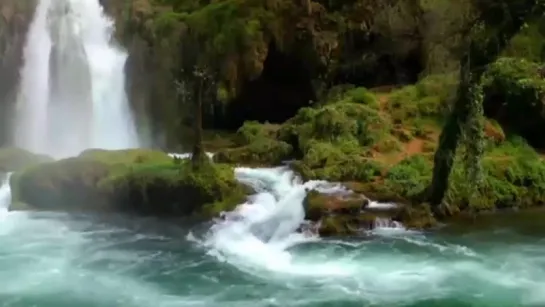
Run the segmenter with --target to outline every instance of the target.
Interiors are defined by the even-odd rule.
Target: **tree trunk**
[[[468,119],[469,112],[468,107],[470,106],[472,97],[471,92],[471,87],[474,82],[479,82],[482,76],[482,72],[471,73],[471,68],[469,55],[467,55],[461,60],[460,71],[460,83],[458,87],[455,103],[452,112],[448,118],[439,138],[439,145],[434,157],[434,164],[432,181],[430,189],[430,201],[432,205],[438,205],[442,202],[448,188],[449,177],[451,172],[457,147],[462,133],[462,126]]]
[[[485,24],[485,30],[495,29],[490,33],[494,33],[496,39],[483,40],[479,35],[473,36],[473,31],[484,33],[479,28],[477,23],[469,29],[465,55],[460,60],[460,81],[457,92],[456,99],[453,109],[441,133],[439,140],[439,145],[434,157],[434,165],[432,181],[429,191],[429,200],[431,204],[435,208],[441,204],[448,189],[449,178],[452,168],[457,147],[462,131],[462,127],[468,120],[472,96],[471,88],[475,82],[479,82],[487,66],[495,60],[511,39],[521,28],[529,17],[533,15],[538,16],[543,12],[543,7],[535,5],[542,5],[541,1],[529,0],[522,2],[508,1],[504,2],[492,1],[479,1],[481,14],[479,19]],[[495,11],[490,9],[496,6],[507,6],[507,11],[512,13],[509,20],[505,20],[502,24],[496,24]],[[485,42],[485,44],[478,44],[475,40],[480,38],[480,43]]]
[[[203,91],[203,81],[200,77],[197,82],[197,86],[194,87],[194,93],[193,97],[194,101],[194,142],[192,154],[192,162],[193,168],[198,168],[203,165],[206,161],[206,157],[204,151],[202,141],[203,143],[202,137],[203,133],[202,128],[202,123]]]

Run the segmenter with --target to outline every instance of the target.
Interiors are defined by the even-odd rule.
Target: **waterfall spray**
[[[124,66],[128,54],[112,43],[113,22],[105,16],[98,0],[40,0],[37,7],[28,35],[24,53],[24,66],[21,72],[21,81],[18,98],[17,107],[15,145],[36,152],[59,156],[74,155],[88,148],[116,149],[138,147],[138,141],[131,112],[125,90]]]

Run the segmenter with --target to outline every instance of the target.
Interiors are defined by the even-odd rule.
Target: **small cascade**
[[[389,218],[377,217],[374,222],[374,228],[377,229],[385,229],[389,228],[396,229],[405,229],[405,227],[400,222],[396,221],[393,220]]]
[[[247,202],[240,205],[233,211],[224,213],[222,219],[218,219],[201,242],[214,254],[221,258],[226,258],[244,267],[249,266],[266,267],[274,271],[297,272],[304,274],[308,273],[306,269],[293,264],[291,258],[292,256],[288,249],[301,243],[319,239],[309,231],[299,232],[305,225],[305,214],[303,202],[309,189],[317,189],[324,193],[343,193],[347,190],[339,185],[321,181],[311,181],[305,182],[286,166],[271,168],[236,168],[235,173],[237,179],[253,188],[257,192],[249,198]]]
[[[173,158],[178,159],[188,159],[192,157],[192,153],[169,153],[168,155]],[[214,153],[209,152],[205,152],[206,156],[210,159],[211,159],[214,157]]]
[[[393,203],[383,203],[374,201],[370,201],[368,205],[367,204],[367,209],[378,210],[388,210],[395,209],[399,206],[397,204]]]
[[[7,173],[9,174],[5,174],[1,181],[0,190],[0,214],[3,212],[7,212],[9,207],[11,203],[11,189],[9,183],[11,175],[11,173]]]

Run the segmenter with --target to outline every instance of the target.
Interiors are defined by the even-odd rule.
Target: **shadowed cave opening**
[[[236,129],[242,125],[246,120],[255,120],[260,122],[281,123],[294,116],[301,107],[309,106],[310,101],[315,100],[316,96],[311,82],[312,76],[304,61],[297,57],[280,51],[274,42],[271,42],[261,75],[257,78],[247,82],[243,85],[240,95],[228,105],[222,118],[214,120],[213,124],[215,128]]]

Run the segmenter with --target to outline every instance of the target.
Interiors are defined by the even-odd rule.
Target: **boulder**
[[[150,150],[125,150],[115,151],[93,150],[84,152],[80,156],[34,166],[14,175],[10,183],[12,187],[14,202],[26,203],[29,207],[42,210],[79,211],[116,211],[156,216],[184,216],[197,214],[214,215],[221,211],[231,209],[245,198],[245,190],[235,179],[233,169],[226,165],[209,163],[195,169],[189,160],[176,160],[164,153]]]

